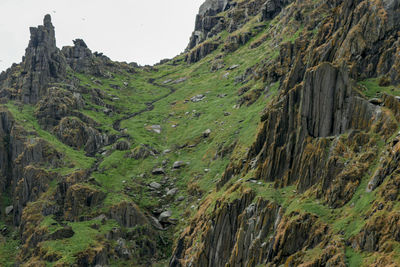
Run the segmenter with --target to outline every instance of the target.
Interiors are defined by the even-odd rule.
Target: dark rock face
[[[301,107],[302,125],[307,129],[307,133],[313,137],[326,137],[340,134],[351,128],[356,129],[361,129],[367,127],[369,118],[373,117],[374,111],[374,106],[353,94],[350,89],[350,84],[346,70],[338,69],[328,63],[323,63],[316,68],[306,73],[304,80],[304,87],[301,102]],[[359,117],[361,113],[363,117]]]
[[[197,62],[211,53],[217,49],[219,45],[219,43],[215,42],[204,42],[188,53],[185,58],[185,61],[189,63],[193,63]]]
[[[237,35],[233,35],[229,36],[225,42],[223,49],[224,51],[229,52],[233,52],[239,48],[240,46],[245,44],[249,41],[252,36],[253,35],[249,32],[245,32]]]
[[[50,87],[47,94],[40,100],[36,106],[36,110],[35,114],[40,125],[47,130],[54,132],[57,137],[64,143],[77,149],[84,148],[88,155],[94,155],[99,148],[109,143],[108,135],[100,133],[95,127],[96,123],[91,119],[84,115],[79,110],[84,106],[84,101],[79,93],[73,93],[69,91],[54,87]]]
[[[47,190],[49,181],[56,179],[58,176],[54,173],[50,173],[40,168],[45,165],[56,167],[61,165],[62,155],[53,149],[48,143],[41,139],[36,137],[31,137],[33,133],[25,131],[22,127],[17,125],[10,113],[6,110],[0,110],[0,135],[2,138],[0,155],[1,173],[0,177],[1,193],[7,188],[9,188],[14,200],[13,209],[14,224],[19,226],[23,210],[28,202],[36,200],[41,194]]]
[[[216,14],[226,10],[229,6],[229,2],[232,2],[229,0],[206,0],[200,7],[199,11],[199,15],[203,16],[206,14]]]
[[[169,266],[187,266],[191,259],[185,257],[186,249],[193,245],[196,233],[204,233],[204,237],[205,243],[200,247],[196,248],[195,260],[192,260],[192,264],[196,264],[193,266],[224,266],[231,254],[231,250],[235,244],[235,234],[239,228],[239,216],[251,202],[254,197],[253,192],[246,192],[243,197],[229,204],[224,203],[220,203],[221,206],[216,213],[213,214],[214,218],[209,221],[202,221],[200,213],[197,221],[191,229],[187,229],[182,235]]]
[[[94,56],[91,51],[87,46],[85,42],[81,39],[77,39],[73,41],[74,46],[67,46],[62,48],[62,53],[66,59],[66,61],[71,68],[75,71],[82,73],[82,72],[87,73],[92,73],[91,67],[93,67]]]
[[[99,204],[105,197],[105,193],[96,189],[91,188],[90,186],[79,184],[75,184],[70,186],[66,192],[64,203],[64,208],[65,212],[64,216],[66,220],[74,221],[78,220],[80,215],[86,210]]]
[[[262,14],[261,19],[262,21],[269,20],[275,17],[282,9],[285,6],[291,1],[288,0],[266,0],[262,7],[261,14]]]
[[[385,201],[379,200],[365,217],[367,223],[352,241],[352,247],[362,251],[391,251],[389,243],[400,240],[398,212],[393,211],[393,201],[398,200],[400,179],[398,173],[400,142],[398,136],[379,160],[376,140],[370,133],[378,134],[384,140],[394,135],[397,130],[400,107],[399,101],[393,97],[384,96],[378,105],[371,103],[359,93],[355,80],[384,76],[382,85],[398,83],[399,59],[398,33],[399,27],[399,1],[343,1],[326,1],[332,11],[311,43],[301,38],[280,45],[280,54],[275,64],[268,60],[269,68],[265,69],[264,81],[281,81],[280,96],[269,105],[261,119],[261,129],[245,160],[241,162],[229,164],[217,186],[218,191],[234,176],[243,177],[255,169],[255,179],[273,182],[277,188],[296,184],[296,192],[313,194],[331,208],[342,207],[351,200],[375,159],[381,162],[366,190],[376,190]],[[284,214],[277,212],[278,205],[263,203],[256,209],[269,208],[268,218],[276,222],[271,228],[267,227],[271,237],[247,254],[247,249],[252,248],[253,237],[259,235],[246,211],[251,209],[250,199],[247,208],[237,204],[245,202],[246,194],[237,189],[235,184],[227,189],[242,193],[240,200],[218,202],[210,216],[199,213],[178,240],[170,266],[256,266],[261,263],[270,266],[346,266],[345,245],[343,241],[330,241],[331,229],[316,216],[306,213],[296,213]],[[278,14],[290,1],[263,1],[261,20],[269,20]],[[321,244],[325,251],[311,262],[303,263],[300,250],[310,249]],[[227,31],[233,30],[247,17],[239,12],[240,3],[226,12],[236,14],[238,19],[232,27],[226,26]],[[227,51],[237,49],[240,38],[233,39],[225,46]],[[301,18],[301,14],[295,15],[290,5],[282,16],[292,14],[295,19]],[[237,222],[245,218],[249,224],[240,228]],[[199,210],[204,211],[209,203],[206,199]],[[390,263],[390,259],[379,263],[383,266]],[[295,1],[294,6],[299,5],[305,1]],[[195,243],[196,238],[200,238],[200,242]]]
[[[137,225],[149,225],[149,221],[148,220],[145,216],[140,210],[136,204],[132,203],[124,202],[122,202],[117,205],[111,207],[110,211],[110,215],[109,215],[111,219],[114,219],[119,223],[125,227],[133,227]]]
[[[187,50],[189,50],[193,48],[216,35],[224,30],[226,30],[231,33],[238,29],[243,25],[251,18],[261,13],[261,20],[263,21],[273,19],[283,8],[283,7],[293,1],[289,0],[260,0],[237,2],[230,0],[207,0],[200,8],[197,16],[196,17],[195,28],[188,45]],[[227,10],[227,15],[222,17],[219,13]],[[248,40],[242,39],[239,40],[246,42]],[[244,36],[241,38],[248,38],[248,36]]]
[[[46,192],[49,186],[49,182],[55,179],[59,176],[55,173],[50,173],[44,170],[29,165],[23,169],[22,177],[19,181],[15,189],[14,208],[15,206],[14,217],[14,222],[19,223],[24,208],[27,204],[29,202],[37,200],[42,193]]]
[[[6,188],[10,184],[11,180],[10,174],[12,166],[12,162],[11,158],[12,158],[10,147],[10,133],[12,129],[14,123],[14,119],[13,119],[11,114],[5,109],[1,109],[0,112],[0,162],[1,166],[0,171],[0,192],[4,192]]]
[[[35,114],[40,124],[46,129],[51,129],[55,126],[60,122],[62,118],[69,116],[75,116],[79,117],[77,110],[83,107],[83,101],[79,94],[75,94],[71,92],[54,87],[48,89],[47,95],[43,97],[36,106],[36,110]]]
[[[77,262],[78,266],[88,266],[92,267],[99,266],[103,266],[108,264],[108,252],[107,247],[106,247],[99,245],[92,248],[88,248],[88,249],[82,252],[80,252],[77,256]]]
[[[83,148],[90,156],[96,153],[97,150],[109,142],[107,136],[102,134],[97,130],[87,125],[83,122],[76,118],[72,117],[64,117],[59,123],[53,130],[57,137],[64,143],[68,145],[77,149]]]
[[[302,190],[307,189],[305,185],[314,185],[313,177],[321,177],[321,173],[315,173],[319,170],[324,170],[327,158],[325,147],[329,146],[329,141],[315,138],[327,137],[340,134],[350,129],[368,129],[372,122],[370,118],[375,117],[375,107],[367,101],[358,97],[356,93],[350,90],[350,85],[345,71],[325,62],[305,74],[304,83],[289,91],[287,95],[278,102],[273,105],[263,117],[264,125],[250,151],[247,162],[252,162],[244,169],[256,168],[256,178],[268,181],[275,181],[283,186],[299,181]],[[228,168],[222,180],[236,172]],[[315,149],[307,149],[312,145]],[[280,177],[277,181],[275,177]]]
[[[210,217],[199,214],[195,218],[195,222],[182,233],[170,262],[170,266],[254,266],[267,263],[274,267],[292,261],[288,259],[303,249],[310,249],[322,242],[324,238],[329,238],[328,229],[326,225],[317,222],[317,217],[310,214],[299,214],[284,215],[282,208],[275,203],[260,199],[254,203],[251,203],[254,197],[253,192],[244,192],[240,198],[230,203],[218,203]],[[322,265],[340,253],[327,253],[320,261]],[[202,233],[201,242],[197,244],[193,243],[198,232]],[[345,266],[345,257],[342,255],[337,266]],[[238,188],[230,188],[234,190]]]
[[[44,19],[44,25],[36,28],[30,28],[31,38],[22,63],[22,73],[23,75],[21,88],[21,99],[23,103],[35,104],[45,94],[47,86],[52,82],[62,79],[66,73],[66,62],[56,45],[54,26],[52,24],[50,15],[46,15]]]
[[[62,48],[61,52],[66,62],[70,67],[75,72],[87,74],[96,76],[101,77],[110,78],[111,72],[115,73],[122,69],[126,69],[129,73],[134,73],[134,67],[127,64],[117,64],[101,53],[95,52],[93,53],[82,39],[73,40],[74,46],[66,46]]]
[[[195,28],[187,48],[188,50],[193,48],[197,45],[221,31],[226,27],[224,18],[222,17],[216,16],[216,14],[229,8],[231,0],[208,0],[199,8],[199,13],[196,17]]]
[[[46,15],[44,19],[44,23],[36,28],[30,27],[30,40],[21,64],[15,64],[5,72],[2,72],[0,76],[0,96],[10,99],[16,99],[20,100],[25,104],[35,104],[47,93],[47,89],[53,83],[63,81],[66,76],[67,63],[64,57],[60,51],[56,46],[55,32],[52,24],[50,15]]]

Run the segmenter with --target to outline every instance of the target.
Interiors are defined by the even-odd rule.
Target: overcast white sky
[[[0,71],[4,70],[14,63],[20,63],[29,39],[29,27],[41,25],[45,14],[51,14],[56,33],[57,47],[72,45],[72,40],[78,38],[83,39],[92,51],[102,52],[113,60],[130,62],[134,61],[142,65],[155,63],[164,58],[171,58],[184,50],[189,40],[190,35],[194,28],[195,18],[200,6],[205,0],[0,0]]]

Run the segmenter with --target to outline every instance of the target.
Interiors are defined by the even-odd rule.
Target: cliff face
[[[390,83],[397,84],[397,54],[393,52],[398,50],[397,38],[399,1],[325,1],[319,8],[329,8],[330,12],[319,23],[319,31],[304,40],[297,39],[294,44],[282,44],[276,65],[286,71],[277,73],[272,63],[263,70],[265,79],[271,79],[273,71],[280,76],[282,90],[278,98],[267,106],[262,116],[260,129],[255,141],[242,161],[230,163],[218,184],[219,190],[232,190],[242,183],[229,181],[252,173],[255,179],[273,183],[275,188],[285,188],[294,184],[296,191],[315,198],[333,209],[342,208],[352,199],[363,179],[380,157],[376,134],[386,141],[396,134],[398,122],[394,118],[399,103],[392,105],[371,103],[362,96],[354,80],[381,75]],[[249,217],[247,209],[254,207],[251,201],[238,208],[235,201],[225,206],[216,205],[213,214],[205,217],[201,208],[191,225],[184,232],[178,242],[170,266],[255,266],[259,264],[296,266],[302,262],[305,266],[346,266],[344,243],[328,244],[343,234],[333,232],[331,227],[321,222],[321,218],[311,216],[307,213],[285,213],[281,218],[277,211],[285,207],[280,205],[273,206],[264,204],[256,209],[265,208],[269,218],[257,217],[238,224],[235,220]],[[379,251],[379,239],[374,235],[382,236],[379,229],[367,234],[362,231],[361,244],[368,243],[367,247],[357,247],[361,250]],[[305,263],[306,259],[303,253],[316,247],[333,247],[312,262]],[[307,10],[308,3],[297,1],[281,12],[281,20],[299,10]],[[302,17],[303,28],[314,29],[316,21]],[[256,230],[265,227],[270,238]],[[240,193],[239,201],[246,201],[248,195]],[[372,184],[382,182],[375,174]],[[278,220],[274,228],[271,228],[271,221]],[[274,18],[263,13],[262,18]],[[229,214],[227,221],[222,214]],[[318,13],[318,6],[312,11]],[[266,6],[273,5],[268,0]],[[392,223],[383,219],[388,225]]]
[[[400,266],[399,186],[400,58],[400,2],[396,0],[300,0],[207,0],[200,8],[194,31],[185,53],[152,67],[140,67],[133,63],[114,62],[99,52],[93,53],[81,39],[73,40],[74,45],[58,49],[50,16],[44,17],[44,25],[31,29],[31,39],[22,62],[0,74],[0,265],[9,266],[149,266],[153,264],[181,266]]]

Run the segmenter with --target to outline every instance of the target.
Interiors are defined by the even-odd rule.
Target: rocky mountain
[[[400,266],[400,126],[400,0],[205,0],[196,18],[195,28],[185,53],[154,66],[139,66],[134,63],[114,62],[101,53],[91,51],[82,39],[73,40],[74,45],[60,49],[56,46],[56,34],[50,16],[46,15],[42,25],[30,29],[31,37],[21,63],[12,66],[0,76],[0,266],[310,266]]]

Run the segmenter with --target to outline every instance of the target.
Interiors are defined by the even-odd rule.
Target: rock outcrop
[[[195,28],[187,48],[189,50],[193,48],[208,38],[212,37],[217,33],[221,31],[225,28],[225,19],[220,16],[215,16],[219,13],[229,8],[231,0],[206,0],[199,9],[199,13],[196,17]]]
[[[94,57],[91,51],[87,46],[85,42],[81,39],[77,39],[73,41],[74,46],[66,46],[62,48],[62,53],[65,57],[68,64],[74,71],[80,72],[86,72],[90,73],[92,71],[91,67],[95,66],[93,60]]]
[[[62,155],[53,148],[45,140],[32,136],[36,133],[28,132],[16,123],[10,112],[2,109],[0,113],[1,123],[0,133],[2,137],[2,149],[0,155],[2,171],[0,181],[2,194],[7,189],[10,191],[14,201],[13,206],[13,216],[15,225],[19,225],[23,209],[28,202],[36,200],[40,195],[48,189],[49,182],[57,179],[58,175],[54,173],[50,173],[43,169],[44,166],[56,167],[62,165],[61,161]]]
[[[399,15],[398,1],[350,1],[321,2],[321,6],[329,4],[333,12],[319,23],[324,24],[316,34],[313,42],[298,39],[293,42],[281,44],[280,53],[275,62],[268,60],[263,79],[268,82],[280,80],[280,95],[267,106],[261,118],[260,132],[244,160],[231,161],[217,185],[217,190],[234,190],[237,195],[240,191],[235,184],[225,187],[232,178],[245,177],[250,173],[258,180],[273,182],[276,188],[284,188],[291,185],[296,185],[296,193],[306,193],[320,199],[331,208],[343,207],[352,199],[363,178],[374,165],[379,156],[378,135],[385,140],[391,138],[397,131],[398,101],[386,97],[381,106],[371,103],[360,92],[356,80],[384,75],[385,81],[381,84],[397,84],[397,78],[393,74],[398,67],[393,51],[397,51],[398,23],[392,20]],[[258,264],[303,266],[346,266],[343,242],[331,242],[336,238],[329,228],[319,217],[306,213],[285,213],[271,230],[272,238],[263,243],[258,251],[250,250],[255,257],[249,259],[245,251],[253,246],[247,240],[260,235],[249,227],[238,228],[237,221],[247,216],[243,212],[246,208],[235,209],[236,201],[221,200],[209,217],[204,214],[210,203],[206,199],[191,224],[178,239],[170,266],[254,266]],[[353,242],[362,251],[380,251],[388,246],[389,240],[397,240],[396,216],[392,214],[388,222],[391,227],[384,230],[381,226],[386,223],[374,216]],[[285,16],[308,22],[311,29],[316,20],[303,18],[294,9],[308,3],[296,1],[282,12],[288,1],[265,1],[261,14],[261,20],[270,20],[280,12],[282,21]],[[381,158],[381,164],[367,190],[374,190],[390,175],[394,175],[398,159],[395,147],[386,158]],[[331,248],[322,256],[306,263],[301,252],[319,246]],[[234,5],[225,13],[236,12],[236,26],[246,18],[238,12],[241,4]],[[394,190],[396,182],[388,182],[388,199],[397,199],[398,190]],[[257,76],[264,67],[256,66],[252,75]],[[227,50],[235,51],[238,47],[226,45]],[[278,218],[277,213],[271,212],[268,217]],[[377,202],[375,212],[384,207]],[[226,213],[231,215],[228,220],[222,215]],[[384,42],[387,37],[394,42]],[[236,29],[227,26],[228,31]],[[242,247],[237,244],[248,244]],[[247,198],[243,194],[242,201]]]
[[[110,70],[120,70],[115,68],[116,64],[107,57],[101,53],[94,52],[93,54],[84,41],[81,39],[77,39],[73,40],[74,46],[67,46],[63,47],[61,51],[67,63],[71,69],[79,73],[89,74],[100,77],[109,77],[110,73]],[[125,66],[118,66],[118,67],[127,69],[131,72],[133,71],[131,66],[123,65]]]
[[[64,143],[68,145],[77,149],[81,149],[82,148],[86,151],[88,155],[93,155],[103,146],[108,143],[108,139],[107,135],[101,133],[97,130],[87,125],[83,122],[77,118],[71,117],[64,117],[59,123],[53,130],[56,136]]]
[[[65,117],[70,116],[75,116],[80,117],[78,109],[83,108],[83,101],[79,93],[73,93],[69,91],[59,88],[55,87],[48,88],[48,90],[46,95],[40,100],[36,106],[35,114],[39,122],[43,128],[51,130],[53,127],[58,125],[61,120]]]
[[[20,66],[15,66],[7,71],[0,79],[0,89],[8,91],[11,87],[17,89],[15,97],[24,103],[29,104],[35,104],[46,94],[46,90],[51,83],[62,81],[65,78],[67,66],[65,59],[62,55],[60,50],[56,47],[56,43],[54,27],[52,24],[50,15],[45,15],[43,24],[35,28],[30,28],[30,41]],[[16,72],[20,75],[17,76],[12,74]]]
[[[80,216],[90,209],[101,203],[104,199],[106,195],[105,193],[95,188],[93,188],[87,185],[81,184],[75,184],[70,186],[66,192],[64,202],[64,206],[63,208],[64,212],[64,216],[66,220],[75,221],[80,220]]]
[[[140,210],[135,203],[130,203],[126,202],[122,202],[117,205],[113,206],[110,210],[110,218],[114,219],[118,222],[125,227],[133,227],[137,225],[144,225],[149,224],[149,222],[145,216]]]
[[[0,192],[2,199],[0,215],[0,252],[13,247],[18,252],[10,256],[17,266],[94,266],[105,265],[150,266],[169,262],[169,266],[341,266],[367,264],[374,266],[396,266],[400,264],[397,253],[400,246],[399,204],[400,190],[400,101],[398,85],[400,81],[400,2],[395,0],[206,0],[197,14],[195,29],[186,51],[175,59],[161,61],[158,65],[141,67],[134,63],[114,62],[102,54],[91,51],[83,40],[75,39],[74,45],[58,50],[50,16],[45,16],[44,25],[31,29],[31,39],[22,63],[14,65],[0,76]]]
[[[207,40],[226,30],[231,33],[235,31],[245,24],[249,20],[255,16],[260,15],[260,21],[265,21],[273,19],[291,0],[261,0],[245,1],[223,0],[208,0],[202,4],[196,17],[195,28],[190,39],[187,49],[188,51]],[[227,12],[223,16],[221,12]]]
[[[218,48],[219,44],[220,43],[216,42],[208,41],[210,42],[205,42],[201,44],[188,53],[185,58],[185,61],[189,63],[193,63],[197,62],[208,55],[209,54],[216,50]]]
[[[204,210],[200,209],[193,222],[182,234],[177,244],[170,266],[254,266],[261,264],[270,264],[266,266],[274,266],[294,264],[301,261],[301,251],[313,248],[331,238],[327,225],[320,223],[317,217],[310,214],[284,214],[282,207],[273,202],[259,199],[254,203],[253,199],[254,195],[251,191],[244,191],[240,198],[228,203],[220,199],[210,217],[203,214]],[[330,261],[337,261],[338,266],[345,266],[343,253],[339,261],[331,251],[320,261],[322,265]],[[228,190],[237,190],[238,186],[234,186]]]

